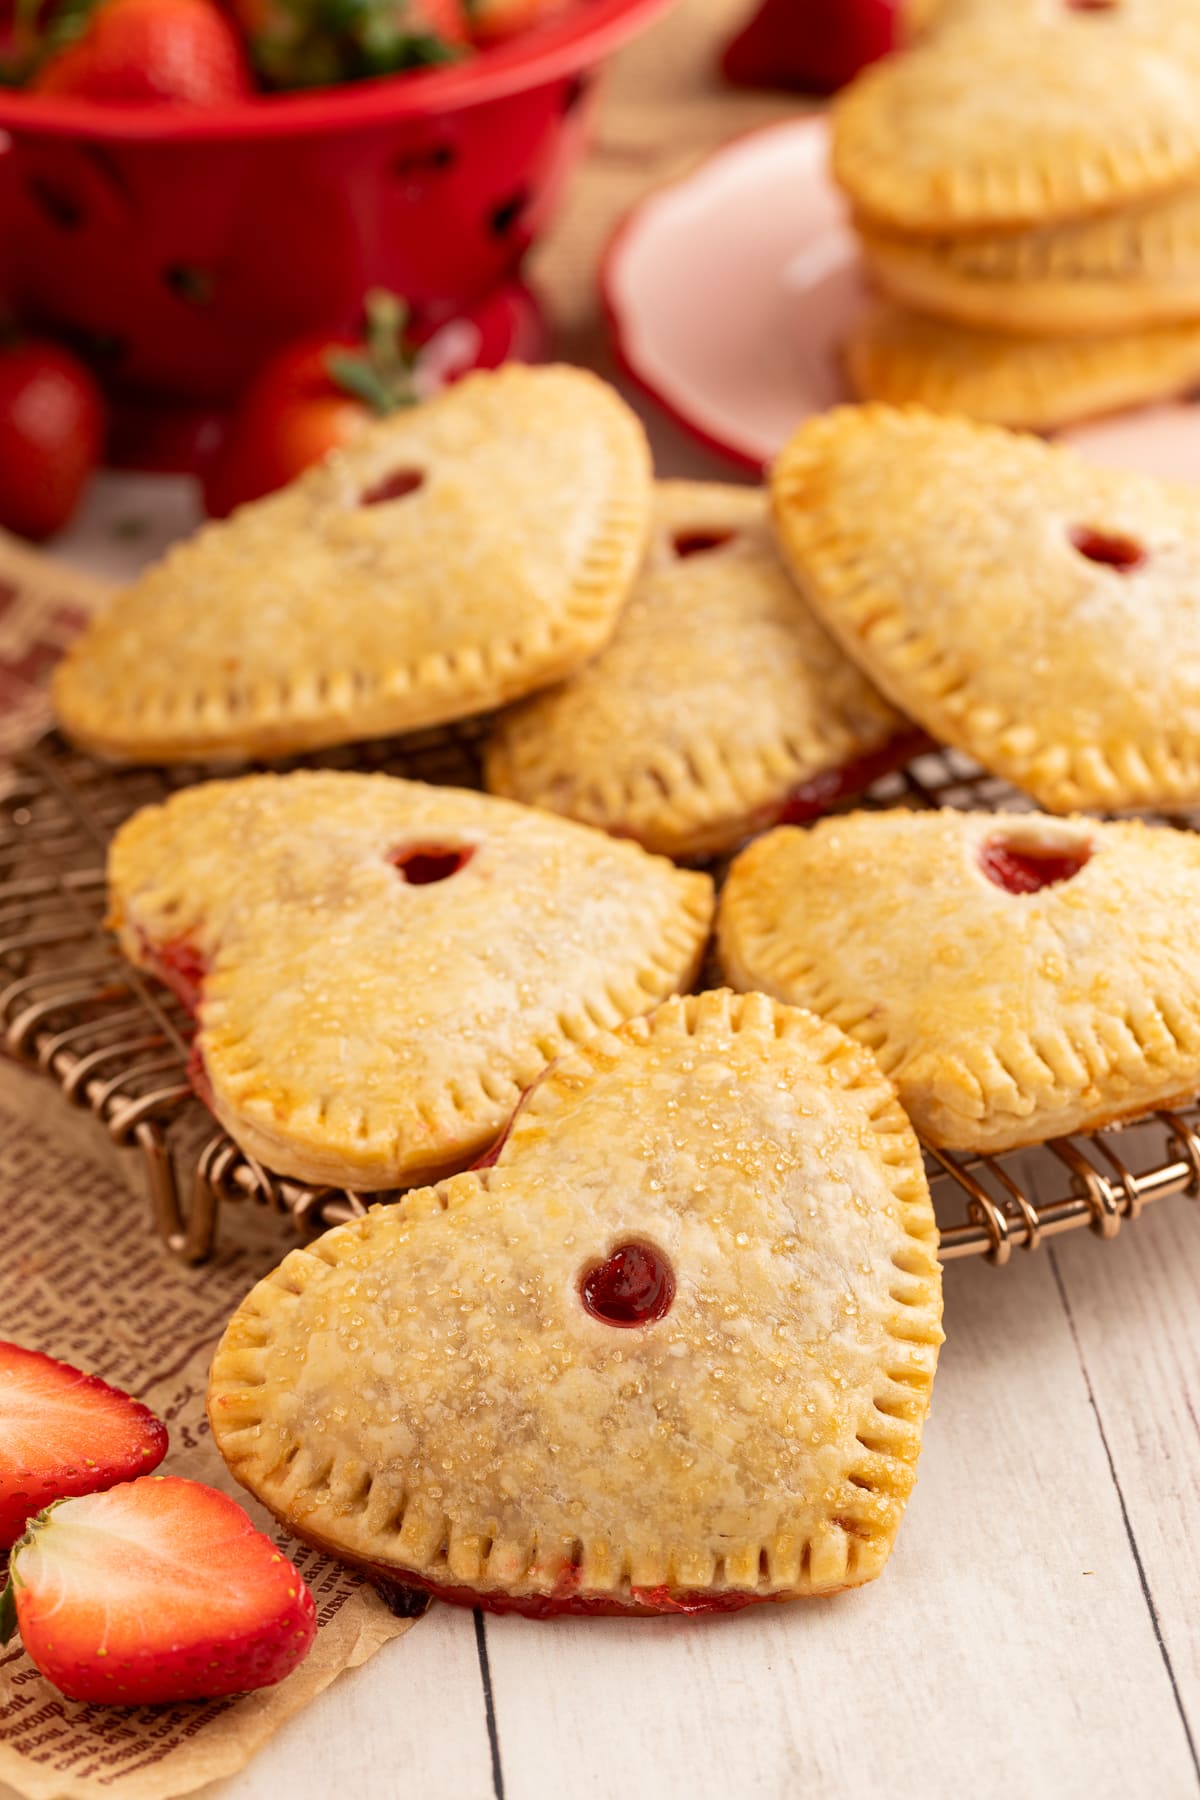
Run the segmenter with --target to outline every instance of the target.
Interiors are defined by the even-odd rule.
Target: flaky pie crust
[[[982,330],[1061,337],[1143,331],[1156,326],[1193,323],[1200,314],[1200,187],[1200,183],[1111,214],[1036,230],[935,238],[906,237],[874,230],[863,221],[860,236],[866,266],[877,285],[896,300],[928,314]]]
[[[946,34],[867,68],[834,103],[833,173],[857,211],[878,228],[914,235],[1012,229],[1059,223],[1112,210],[1182,186],[1200,175],[1200,62],[1195,35],[1131,29],[1114,36],[1066,22],[1031,33],[1027,26],[1006,24]]]
[[[410,1195],[291,1253],[242,1303],[214,1357],[208,1406],[216,1442],[235,1476],[299,1536],[378,1575],[526,1610],[669,1610],[681,1602],[779,1600],[865,1583],[883,1568],[912,1485],[942,1329],[935,1225],[918,1144],[872,1059],[833,1028],[762,997],[706,992],[582,1044],[553,1068],[521,1107],[495,1166]],[[618,1330],[584,1311],[578,1285],[589,1264],[629,1239],[650,1242],[672,1262],[678,1288],[670,1312],[655,1324]]]
[[[584,827],[486,796],[373,775],[303,772],[206,783],[138,813],[117,832],[109,860],[111,920],[132,962],[170,979],[173,967],[203,967],[196,1047],[204,1090],[217,1117],[244,1150],[273,1171],[317,1183],[376,1190],[427,1180],[466,1166],[493,1139],[524,1089],[571,1044],[647,1010],[695,980],[712,916],[712,882]],[[470,853],[465,867],[432,885],[410,885],[389,859],[400,851],[425,847]]]
[[[896,811],[826,819],[807,832],[784,827],[758,840],[736,859],[722,894],[718,931],[720,965],[730,983],[810,1008],[868,1046],[894,1082],[913,1125],[932,1143],[952,1149],[998,1151],[1087,1129],[1191,1098],[1200,1090],[1200,836],[1172,829],[1025,814],[910,813]],[[1080,873],[1036,893],[1010,893],[985,875],[979,854],[992,841],[1021,849],[1092,848]]]
[[[470,377],[424,405],[379,422],[286,488],[201,531],[134,583],[80,639],[57,672],[53,693],[62,725],[79,743],[111,758],[164,761],[201,757],[269,756],[411,730],[484,711],[567,674],[607,640],[642,555],[650,506],[650,456],[641,424],[611,388],[579,368],[511,366]],[[362,498],[401,470],[424,477],[420,487],[401,498],[365,505]]]
[[[887,696],[941,742],[957,746],[1058,813],[1093,807],[1115,810],[1193,804],[1200,801],[1200,514],[1194,489],[1094,467],[1070,451],[1001,430],[923,411],[872,407],[840,409],[809,422],[782,452],[772,474],[773,507],[781,546],[814,609]],[[1127,538],[1146,552],[1143,566],[1120,570],[1088,559],[1073,543],[1073,533],[1090,530]]]
[[[488,788],[636,839],[649,849],[676,856],[706,856],[730,848],[777,814],[790,792],[814,776],[876,751],[905,730],[905,722],[877,693],[816,620],[778,557],[763,493],[726,485],[672,482],[657,485],[648,557],[611,641],[597,657],[562,684],[502,714],[486,751],[485,766]],[[697,554],[679,554],[676,541],[729,533],[729,541]]]
[[[1036,338],[951,324],[884,301],[867,310],[853,327],[845,345],[846,368],[858,398],[899,406],[913,405],[1018,429],[1053,431],[1090,418],[1179,396],[1200,382],[1200,320],[1102,337]]]

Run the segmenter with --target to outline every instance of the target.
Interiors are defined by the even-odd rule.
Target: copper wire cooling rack
[[[316,1187],[275,1175],[248,1157],[212,1121],[186,1080],[191,1023],[174,998],[128,966],[104,928],[106,848],[112,832],[136,809],[214,773],[199,769],[112,769],[50,736],[22,755],[0,782],[0,1031],[6,1052],[45,1071],[71,1102],[96,1114],[148,1190],[156,1229],[183,1260],[200,1261],[212,1251],[223,1205],[249,1199],[289,1216],[306,1235],[359,1215],[386,1195]],[[996,1265],[1065,1231],[1087,1226],[1108,1239],[1153,1200],[1175,1194],[1200,1195],[1200,1101],[1178,1112],[1160,1112],[1131,1129],[1070,1137],[1050,1144],[1038,1161],[1037,1195],[1030,1190],[1031,1155],[954,1156],[926,1148],[926,1159],[941,1227],[944,1260],[983,1254]],[[368,769],[461,786],[479,786],[478,726],[299,759],[303,766]],[[938,751],[874,785],[862,806],[1021,808],[1029,803],[952,752]]]

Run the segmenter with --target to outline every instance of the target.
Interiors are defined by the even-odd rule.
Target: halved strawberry
[[[148,1408],[100,1379],[42,1354],[0,1340],[0,1550],[9,1548],[20,1536],[30,1518],[56,1499],[93,1493],[154,1470],[165,1456],[168,1441],[166,1428]]]
[[[18,1624],[25,1650],[44,1675],[71,1699],[129,1706],[212,1698],[267,1686],[282,1680],[305,1658],[316,1632],[315,1604],[299,1573],[235,1502],[213,1488],[177,1477],[151,1476],[94,1495],[60,1502],[38,1517],[12,1553],[9,1585],[0,1601],[0,1643]]]

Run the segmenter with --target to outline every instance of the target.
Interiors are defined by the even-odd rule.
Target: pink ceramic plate
[[[624,221],[609,246],[603,273],[604,296],[620,357],[633,379],[700,441],[749,469],[760,470],[804,418],[850,397],[841,373],[837,346],[865,296],[853,234],[827,171],[828,131],[824,118],[805,117],[763,129],[725,145],[683,180],[648,197]],[[1064,434],[1064,439],[1101,462],[1181,479],[1200,480],[1200,407],[1182,404],[1145,409]]]

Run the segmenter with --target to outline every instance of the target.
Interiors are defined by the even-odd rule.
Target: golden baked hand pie
[[[1140,331],[1160,325],[1193,323],[1200,315],[1200,187],[1199,183],[1119,212],[1036,230],[925,238],[905,237],[862,226],[860,237],[867,268],[878,286],[895,299],[925,313],[976,329],[1061,337]]]
[[[139,813],[118,831],[110,856],[111,921],[130,960],[166,980],[196,1012],[198,1085],[219,1120],[243,1149],[273,1170],[314,1182],[373,1189],[409,1184],[461,1168],[491,1142],[523,1091],[570,1043],[643,1012],[695,979],[713,912],[711,882],[586,828],[485,796],[380,776],[303,772],[199,785]]]
[[[720,1611],[865,1583],[883,1568],[912,1485],[941,1333],[935,1225],[918,1146],[892,1092],[869,1056],[831,1027],[761,997],[704,993],[585,1043],[555,1066],[525,1099],[492,1166],[410,1195],[291,1253],[235,1313],[213,1362],[208,1408],[216,1441],[233,1474],[300,1537],[387,1580],[414,1583],[457,1601],[531,1613]]]
[[[720,961],[729,981],[812,1009],[870,1047],[895,1083],[909,1117],[929,1142],[954,1149],[997,1151],[1087,1129],[1192,1098],[1200,1089],[1200,837],[1190,832],[1026,814],[965,814],[857,813],[803,830],[784,827],[755,842],[736,860],[722,895],[719,926]]]
[[[63,727],[81,744],[107,755],[140,761],[275,754],[405,731],[489,709],[567,674],[607,640],[640,560],[649,518],[650,461],[641,424],[614,392],[583,370],[511,366],[469,378],[422,406],[380,422],[287,488],[200,532],[129,588],[80,640],[57,672],[54,697]]]
[[[560,686],[533,697],[501,717],[487,751],[488,788],[636,839],[652,850],[679,856],[714,855],[781,817],[813,817],[843,793],[856,793],[903,756],[903,722],[816,621],[777,555],[763,493],[731,486],[677,482],[658,485],[649,554],[613,638],[599,656]]]
[[[905,0],[906,35],[910,38],[935,30],[939,32],[1000,24],[1020,28],[1032,25],[1072,24],[1079,30],[1119,31],[1125,27],[1148,29],[1194,25],[1197,21],[1195,0]]]
[[[1181,186],[1200,175],[1200,62],[1193,36],[1127,29],[1117,36],[1068,23],[1036,31],[1006,24],[944,36],[873,65],[843,92],[834,109],[834,173],[857,210],[876,227],[907,233],[954,233],[1046,225],[1111,210]]]
[[[1098,468],[1039,440],[919,410],[844,408],[809,422],[782,452],[772,476],[776,523],[785,555],[818,614],[895,704],[939,740],[964,750],[1056,812],[1085,807],[1116,809],[1200,803],[1200,506],[1195,489]]]
[[[900,406],[915,405],[1014,428],[1050,432],[1090,418],[1182,395],[1200,382],[1200,320],[1106,337],[1033,338],[951,324],[884,302],[870,309],[852,330],[844,348],[847,372],[858,398]]]

